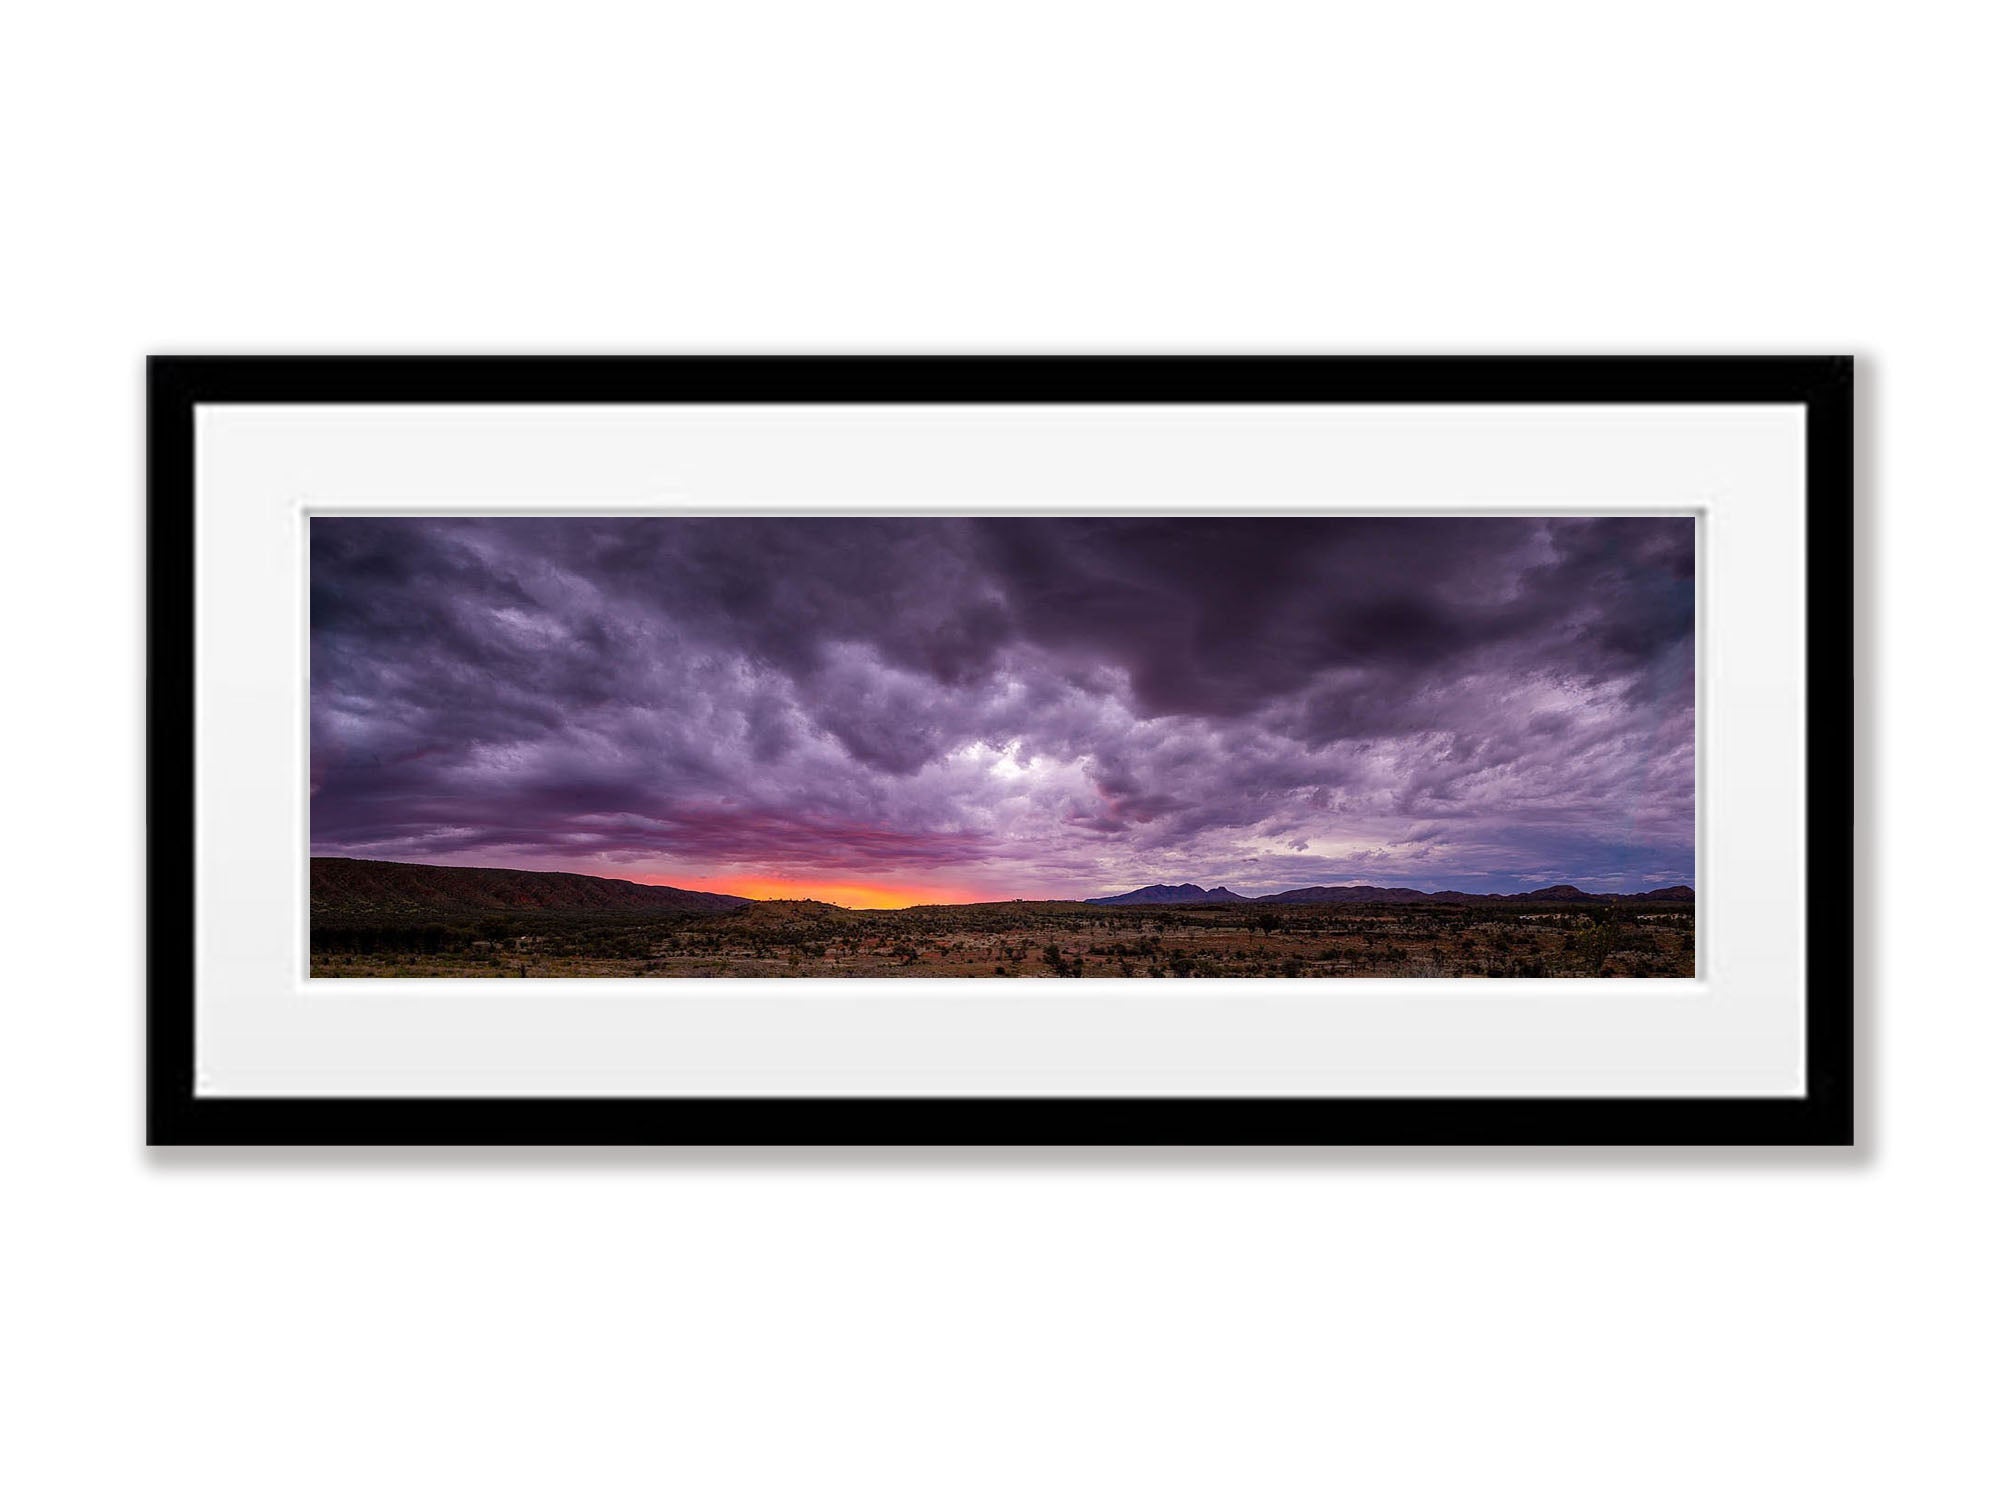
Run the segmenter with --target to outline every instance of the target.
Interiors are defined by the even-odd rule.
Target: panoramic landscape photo
[[[1686,978],[1695,975],[1695,522],[1689,517],[315,518],[311,523],[310,974],[320,977]]]

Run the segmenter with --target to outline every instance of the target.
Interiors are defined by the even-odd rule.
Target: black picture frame
[[[1854,1139],[1853,796],[1853,360],[1845,357],[882,357],[156,357],[148,362],[148,1143],[158,1146],[210,1144],[1161,1145],[1851,1145]],[[201,1096],[195,1082],[195,410],[213,403],[783,403],[825,403],[1387,403],[1781,403],[1805,408],[1807,453],[1806,1090],[1802,1096],[1758,1098],[247,1098]]]

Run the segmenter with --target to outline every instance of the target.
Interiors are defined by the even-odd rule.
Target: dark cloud
[[[770,876],[1072,895],[1170,877],[1264,889],[1353,878],[1490,888],[1542,876],[1627,888],[1693,877],[1694,525],[1683,519],[874,519],[420,520],[339,518],[312,523],[313,841],[318,852],[552,866],[729,883]]]

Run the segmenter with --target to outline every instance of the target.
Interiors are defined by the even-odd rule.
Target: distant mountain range
[[[544,912],[726,912],[755,906],[768,922],[781,923],[842,910],[814,902],[755,902],[743,897],[569,873],[443,866],[316,856],[310,860],[311,912],[316,919],[345,924],[472,917],[495,913]],[[1251,898],[1226,889],[1185,883],[1151,885],[1125,893],[1089,899],[1084,904],[1113,907],[1249,904],[1452,904],[1511,903],[1590,904],[1694,902],[1694,890],[1683,884],[1636,894],[1590,893],[1568,884],[1509,895],[1359,886],[1312,886]]]
[[[1112,906],[1137,905],[1176,905],[1241,903],[1250,900],[1220,886],[1206,890],[1195,883],[1175,885],[1152,885],[1118,895],[1087,899],[1085,904]]]
[[[1694,902],[1695,894],[1690,886],[1678,885],[1640,893],[1591,893],[1567,884],[1508,894],[1447,891],[1426,892],[1410,888],[1386,888],[1371,886],[1312,886],[1247,899],[1220,886],[1206,890],[1194,883],[1175,885],[1153,885],[1122,894],[1089,899],[1086,904],[1113,906],[1206,905],[1246,902],[1265,904],[1410,904],[1551,903],[1616,904],[1622,902]]]
[[[311,861],[311,909],[314,917],[349,919],[403,917],[443,912],[468,914],[529,911],[682,911],[720,912],[753,904],[748,898],[567,873],[441,866],[315,856]]]

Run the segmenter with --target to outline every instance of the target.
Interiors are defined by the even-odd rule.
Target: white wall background
[[[1989,668],[1996,491],[1992,20],[1960,4],[1018,5],[234,5],[21,7],[7,22],[0,101],[0,494],[7,508],[5,937],[0,1487],[21,1495],[1620,1494],[1973,1494],[1993,1487],[1996,1002],[1979,946],[1993,919]],[[1847,351],[1865,354],[1863,571],[1874,722],[1864,733],[1865,1050],[1873,1145],[1855,1156],[1286,1153],[760,1157],[664,1154],[147,1156],[140,1147],[141,355],[148,351],[547,351],[788,350]]]

